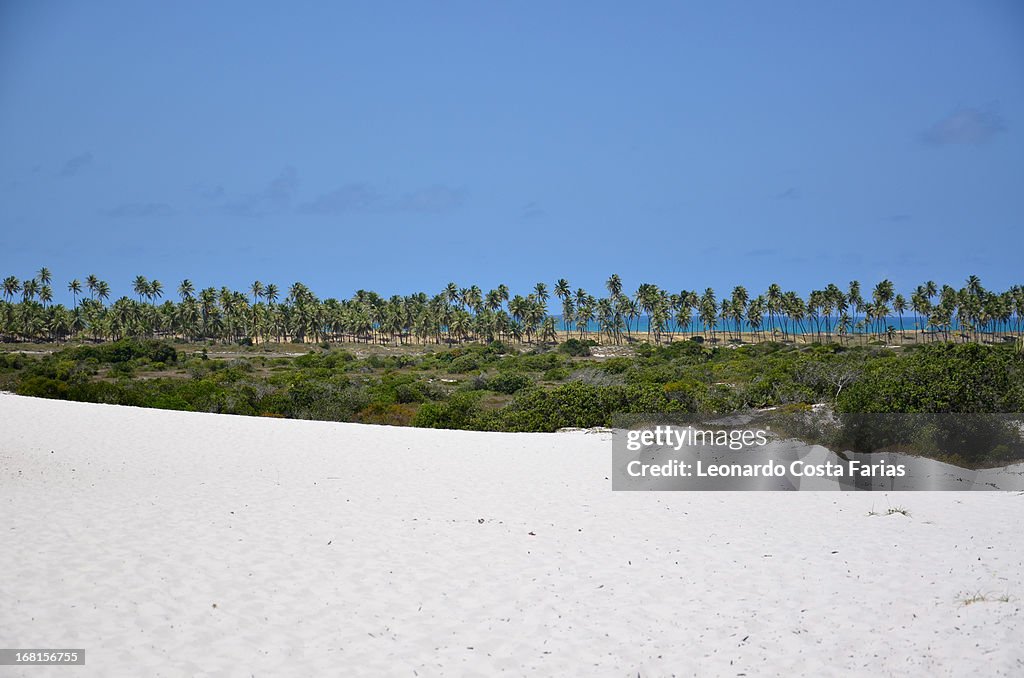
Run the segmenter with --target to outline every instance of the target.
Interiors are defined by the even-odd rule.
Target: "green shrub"
[[[937,344],[922,347],[899,358],[876,359],[869,363],[862,378],[842,391],[837,404],[839,411],[868,413],[891,412],[952,413],[1018,412],[1023,410],[1022,384],[1024,373],[1024,361],[1005,348],[966,344]]]
[[[12,369],[17,370],[22,368],[26,362],[26,357],[24,354],[6,353],[0,353],[0,369]]]
[[[389,403],[372,403],[357,414],[356,420],[362,423],[397,426],[409,426],[412,422],[416,412],[415,407],[407,404]]]
[[[111,375],[116,376],[128,377],[134,375],[134,368],[127,362],[116,362],[111,366],[109,371]]]
[[[453,359],[448,366],[447,371],[454,374],[467,373],[479,369],[480,363],[477,356],[470,354],[466,354]]]
[[[621,374],[625,372],[633,366],[634,362],[632,359],[624,357],[612,357],[596,365],[596,367],[610,373],[617,374]]]
[[[22,381],[17,387],[15,391],[18,395],[47,398],[60,399],[64,399],[68,397],[69,388],[66,382],[42,376],[32,376]]]
[[[396,402],[401,404],[418,403],[422,402],[427,399],[422,385],[418,383],[404,383],[396,385],[394,390]]]
[[[663,387],[657,384],[631,384],[625,387],[625,412],[634,413],[658,413],[678,411],[683,411],[687,409],[681,400],[669,398]]]
[[[543,379],[547,381],[563,381],[570,377],[571,372],[566,368],[561,367],[548,370],[543,374]]]
[[[565,355],[552,351],[536,352],[505,357],[498,364],[503,371],[531,371],[542,372],[569,364],[569,360]]]
[[[487,388],[494,391],[507,394],[513,394],[531,385],[531,381],[529,377],[520,373],[510,372],[503,372],[487,380]]]
[[[485,352],[489,355],[498,356],[509,353],[509,349],[502,341],[496,340],[487,344]]]
[[[699,403],[702,399],[706,389],[705,384],[692,380],[680,380],[667,383],[662,386],[662,391],[667,399],[678,404],[669,407],[682,411],[693,412],[697,411]]]
[[[533,388],[521,391],[499,414],[502,429],[513,431],[554,431],[566,427],[581,427],[585,428],[610,425],[612,414],[626,410],[627,402],[624,387],[591,386],[575,380],[548,390]]]
[[[481,395],[480,391],[461,391],[453,394],[447,401],[439,402],[429,402],[422,404],[412,420],[412,426],[430,428],[457,429],[471,429],[480,413],[479,402]]]
[[[591,355],[590,347],[579,340],[575,338],[570,338],[558,346],[558,350],[571,356],[578,357]]]
[[[356,413],[370,404],[370,398],[365,388],[359,385],[349,385],[343,378],[329,381],[303,381],[295,383],[287,392],[289,401],[286,414],[297,418],[316,419],[335,421],[351,421]]]
[[[140,358],[146,358],[153,362],[172,364],[177,363],[177,352],[173,345],[168,342],[160,340],[149,340],[141,341],[134,339],[123,339],[112,343],[90,346],[82,346],[61,351],[71,359],[78,360],[96,359],[100,363],[124,363]]]
[[[318,368],[331,370],[344,369],[355,360],[355,356],[348,352],[343,350],[335,350],[330,352],[318,353],[308,353],[294,358],[294,365],[303,368]],[[287,363],[286,359],[275,359],[272,364],[278,364]],[[379,356],[371,356],[375,363],[382,364]]]

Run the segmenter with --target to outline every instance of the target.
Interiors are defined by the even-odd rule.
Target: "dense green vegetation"
[[[110,285],[94,276],[68,283],[74,306],[53,304],[52,273],[43,267],[31,279],[4,278],[0,303],[0,339],[11,348],[30,340],[51,342],[51,354],[0,353],[0,387],[25,395],[182,410],[444,428],[508,431],[552,431],[565,427],[610,426],[615,414],[723,413],[759,408],[827,403],[837,415],[885,413],[991,413],[1024,411],[1024,287],[989,292],[973,275],[961,289],[924,282],[906,299],[885,279],[865,298],[856,280],[843,291],[833,283],[804,297],[774,285],[753,299],[741,285],[720,301],[712,289],[671,293],[646,283],[629,296],[615,274],[606,282],[607,296],[598,299],[560,279],[551,291],[560,302],[561,319],[551,316],[548,287],[540,282],[526,295],[512,295],[504,284],[488,292],[451,283],[438,294],[384,297],[362,290],[349,299],[320,299],[301,283],[292,284],[284,298],[276,286],[254,281],[247,294],[225,288],[197,290],[189,279],[178,284],[179,302],[163,301],[163,284],[138,275],[132,286],[135,299],[124,296],[109,304]],[[857,445],[883,440],[902,443],[899,420],[879,427],[875,421],[857,427]],[[302,354],[282,355],[273,349],[287,343]],[[226,345],[234,348],[229,357],[207,354]],[[969,461],[992,457],[984,450]]]
[[[204,347],[177,345],[162,340],[125,340],[68,347],[43,355],[0,353],[0,389],[32,396],[182,410],[432,427],[510,431],[553,431],[563,427],[608,426],[616,413],[725,412],[772,406],[829,403],[838,412],[1024,412],[1024,354],[1012,346],[940,343],[895,349],[817,344],[801,347],[771,342],[737,347],[711,347],[694,340],[660,346],[641,344],[629,355],[599,358],[588,355],[594,342],[582,341],[521,351],[500,342],[433,349],[397,355],[370,354],[360,358],[339,347],[322,344],[299,356],[283,357],[254,346],[229,359],[211,358]]]
[[[350,299],[320,298],[298,281],[285,290],[256,280],[246,292],[214,287],[199,289],[188,278],[177,285],[178,302],[166,300],[162,282],[137,275],[131,287],[132,296],[112,297],[110,284],[94,275],[66,283],[73,305],[54,304],[53,276],[45,266],[25,281],[14,275],[3,278],[0,305],[0,341],[62,341],[79,338],[114,341],[124,338],[169,338],[187,341],[212,340],[240,344],[290,341],[298,343],[458,344],[500,342],[530,344],[553,343],[568,335],[617,345],[639,339],[654,343],[698,336],[711,343],[724,339],[749,342],[802,340],[822,343],[878,340],[903,343],[948,340],[999,343],[1021,336],[1024,319],[1024,288],[1018,285],[1004,291],[988,291],[974,275],[960,289],[927,281],[907,296],[897,293],[891,280],[879,281],[869,294],[854,280],[844,289],[832,283],[805,296],[773,284],[754,297],[741,285],[719,299],[714,289],[672,292],[644,282],[630,296],[618,275],[611,275],[605,285],[607,296],[597,297],[561,278],[551,290],[541,281],[523,296],[502,285],[485,293],[478,286],[462,287],[452,282],[434,296],[423,293],[385,298],[373,291],[358,290]],[[556,310],[548,307],[552,295],[560,301]]]

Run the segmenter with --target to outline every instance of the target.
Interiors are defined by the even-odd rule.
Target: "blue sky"
[[[1024,197],[1024,6],[1011,0],[974,2],[514,3],[447,2],[293,3],[6,2],[0,5],[0,273],[27,277],[46,264],[61,290],[69,279],[95,273],[125,295],[135,274],[159,278],[170,291],[186,276],[199,286],[304,281],[322,296],[347,296],[360,287],[389,294],[439,290],[447,282],[521,288],[563,277],[596,293],[611,272],[621,275],[628,290],[648,281],[672,290],[743,285],[757,292],[773,281],[801,292],[858,277],[867,285],[887,276],[906,290],[926,279],[955,283],[976,272],[991,288],[1020,283]]]

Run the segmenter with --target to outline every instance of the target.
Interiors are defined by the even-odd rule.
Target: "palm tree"
[[[154,279],[149,282],[147,296],[150,300],[151,304],[155,304],[155,300],[162,297],[163,293],[163,287],[161,281]]]
[[[457,309],[453,314],[449,326],[450,334],[454,336],[460,344],[468,338],[469,331],[471,320],[470,316],[464,309]]]
[[[123,298],[107,308],[110,286],[93,275],[67,283],[74,300],[72,310],[54,304],[49,271],[42,269],[32,278],[21,282],[15,275],[4,278],[0,303],[0,326],[6,339],[62,340],[84,332],[98,340],[165,333],[191,340],[203,337],[229,341],[243,338],[306,341],[405,343],[409,340],[459,343],[499,339],[549,342],[558,323],[548,313],[549,287],[538,282],[527,295],[511,295],[504,284],[484,295],[476,285],[460,288],[451,283],[432,299],[423,292],[385,299],[373,291],[358,290],[352,298],[319,300],[306,285],[296,282],[282,305],[278,305],[278,288],[255,281],[246,294],[226,287],[204,289],[196,299],[194,285],[186,279],[178,286],[179,301],[156,302],[162,298],[162,283],[138,275],[133,286],[138,300]],[[986,290],[977,276],[970,276],[960,290],[944,284],[939,292],[933,281],[918,286],[908,298],[896,292],[892,282],[884,279],[873,288],[870,301],[864,302],[858,281],[852,281],[846,294],[833,284],[810,292],[806,299],[773,283],[764,294],[751,300],[744,286],[734,286],[731,295],[718,302],[711,287],[702,295],[684,290],[675,295],[645,282],[632,294],[624,293],[617,274],[607,280],[608,296],[597,300],[580,287],[574,294],[565,278],[557,281],[552,292],[560,299],[564,331],[576,330],[580,339],[589,335],[595,322],[600,340],[617,344],[632,340],[633,321],[646,313],[648,338],[655,344],[685,327],[715,339],[719,321],[741,338],[746,321],[755,340],[767,339],[764,321],[767,316],[773,334],[778,326],[784,340],[813,340],[831,339],[834,321],[840,343],[847,343],[853,330],[866,342],[870,336],[893,338],[897,330],[886,322],[891,312],[898,316],[899,336],[906,338],[903,314],[912,308],[917,329],[934,328],[928,335],[940,340],[997,342],[1024,331],[1024,287],[1017,285],[1001,292]],[[696,309],[700,330],[691,322]],[[90,295],[79,302],[84,287]]]
[[[538,300],[542,303],[546,303],[550,296],[545,283],[541,282],[537,282],[534,288],[534,294]]]
[[[479,314],[482,308],[483,301],[483,297],[481,288],[474,284],[468,290],[465,296],[465,303],[472,310],[474,314]]]
[[[41,285],[49,285],[52,281],[51,273],[49,269],[45,266],[40,268],[38,272],[36,277]]]
[[[723,326],[727,331],[728,327],[728,321],[734,317],[731,298],[722,298],[719,308],[719,317],[723,322]],[[731,340],[736,341],[735,336]]]
[[[986,300],[990,295],[982,285],[979,276],[971,275],[966,282],[966,286],[960,293],[961,314],[967,319],[974,328],[974,340],[979,341],[979,329],[984,328],[983,316],[986,304]]]
[[[590,295],[582,288],[578,288],[576,292],[576,312],[575,323],[581,339],[585,337],[589,332],[589,323],[595,319],[596,299]]]
[[[761,327],[766,306],[766,301],[764,297],[759,295],[748,304],[747,311],[747,320],[756,338]]]
[[[919,285],[911,297],[911,306],[915,313],[915,323],[919,335],[924,332],[927,325],[922,325],[921,319],[922,315],[926,319],[930,317],[931,303],[927,293],[927,289],[925,285]]]
[[[742,341],[742,333],[741,328],[742,320],[746,314],[747,307],[749,300],[749,296],[745,287],[741,286],[736,286],[733,290],[731,298],[730,307],[731,315],[735,322],[737,336],[738,340]]]
[[[133,283],[133,291],[138,295],[140,304],[142,301],[143,297],[147,295],[149,288],[148,282],[144,275],[137,275]]]
[[[620,276],[616,274],[612,274],[606,282],[606,287],[611,298],[615,298],[622,293],[622,282]]]
[[[499,290],[492,289],[485,295],[483,304],[484,308],[494,313],[498,312],[502,307],[502,298]]]
[[[639,286],[635,295],[635,300],[638,308],[641,313],[646,315],[648,319],[648,325],[647,334],[649,340],[652,329],[650,320],[654,310],[659,291],[654,284],[644,283]],[[617,279],[617,276],[612,277]],[[610,279],[609,283],[613,282]]]
[[[653,306],[649,320],[649,326],[653,328],[655,343],[657,344],[661,342],[662,334],[668,329],[669,313],[667,299],[663,300],[659,299]],[[618,325],[621,324],[621,318],[616,316],[618,322],[616,324],[616,330],[618,333]]]
[[[639,311],[636,304],[629,296],[623,294],[618,297],[616,305],[616,312],[625,320],[625,324],[628,340],[632,342],[632,324],[639,316]]]
[[[893,301],[893,311],[897,313],[899,317],[900,327],[900,334],[902,339],[905,339],[905,335],[903,321],[903,315],[907,308],[907,303],[905,297],[901,294],[897,294]]]
[[[449,282],[443,293],[445,300],[449,303],[454,303],[458,301],[459,297],[459,289],[455,282]]]
[[[793,339],[796,341],[797,330],[803,335],[803,320],[806,309],[806,305],[796,292],[789,291],[784,294],[783,301],[783,307],[785,311],[785,315],[793,320]]]
[[[571,290],[570,285],[565,278],[560,278],[556,283],[554,287],[554,293],[560,300],[571,295]]]
[[[15,276],[8,276],[3,281],[3,293],[8,302],[17,294],[21,291],[21,281]]]
[[[526,303],[527,303],[526,299],[520,295],[516,295],[509,301],[508,306],[509,312],[513,319],[519,322],[525,317],[527,309]]]
[[[183,338],[187,340],[194,340],[197,336],[199,325],[199,310],[194,298],[190,295],[183,298],[181,303],[177,306],[177,322]]]
[[[715,327],[717,323],[718,307],[713,289],[709,287],[705,291],[700,300],[698,312],[704,327],[704,334],[706,338],[708,328],[711,328],[712,338],[715,338]]]
[[[89,274],[86,278],[86,287],[90,294],[90,298],[94,299],[98,287],[99,281],[98,277],[94,274]]]
[[[263,295],[264,287],[262,283],[258,279],[251,284],[250,288],[250,292],[252,296],[254,306]]]
[[[821,342],[821,321],[819,313],[824,314],[826,305],[825,298],[825,292],[820,290],[812,290],[808,297],[806,308],[807,315],[814,324],[815,330],[815,337],[817,342]]]
[[[856,319],[858,315],[864,311],[864,301],[861,292],[861,287],[859,281],[855,280],[849,282],[846,298],[850,308],[853,312],[853,319]],[[854,327],[861,326],[858,321]]]
[[[78,306],[77,297],[81,292],[82,288],[81,282],[78,279],[74,279],[69,282],[67,288],[73,295],[73,305],[76,310]]]
[[[561,300],[562,304],[563,331],[569,332],[569,323],[573,310],[572,295],[569,283],[566,279],[560,278],[556,283],[554,289],[554,294]]]
[[[526,330],[528,338],[532,335],[538,334],[544,319],[547,315],[546,310],[546,305],[537,298],[534,294],[530,294],[527,298],[526,314],[524,317],[524,326]]]
[[[782,292],[781,288],[776,282],[769,285],[765,295],[766,305],[769,316],[769,326],[773,339],[775,334],[775,316],[781,311]]]
[[[216,292],[214,288],[208,287],[200,291],[198,296],[199,302],[201,327],[203,336],[208,338],[212,335],[210,331],[216,312]]]
[[[614,341],[614,336],[612,328],[612,307],[610,298],[601,298],[597,300],[596,309],[596,318],[598,326],[599,337],[606,335],[609,342]]]
[[[695,291],[682,290],[677,297],[676,325],[681,330],[686,329],[693,337],[695,331],[693,319],[693,311],[698,306],[699,298]]]
[[[557,332],[554,318],[548,316],[544,321],[541,331],[541,341],[554,343],[557,342]]]
[[[846,301],[845,296],[837,285],[830,283],[825,288],[823,300],[825,304],[823,310],[825,317],[827,341],[831,342],[832,319],[833,313],[838,312],[846,308]]]
[[[23,302],[32,301],[38,293],[39,287],[38,281],[35,278],[23,281],[22,288]]]
[[[878,321],[878,338],[881,339],[881,335],[885,324],[885,319],[888,315],[889,311],[888,303],[893,300],[894,288],[893,284],[889,279],[885,279],[876,285],[873,291],[872,297],[874,304],[874,316]]]

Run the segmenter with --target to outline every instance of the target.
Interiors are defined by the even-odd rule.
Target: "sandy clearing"
[[[172,412],[0,396],[0,647],[79,647],[87,649],[86,667],[0,667],[0,675],[50,676],[517,675],[659,676],[676,675],[1021,675],[1024,671],[1024,546],[1018,527],[1024,519],[1024,497],[1018,493],[614,493],[610,491],[611,447],[609,434],[503,434],[439,431]],[[889,505],[906,507],[912,515],[868,516]],[[979,592],[990,599],[965,606],[963,599]]]

